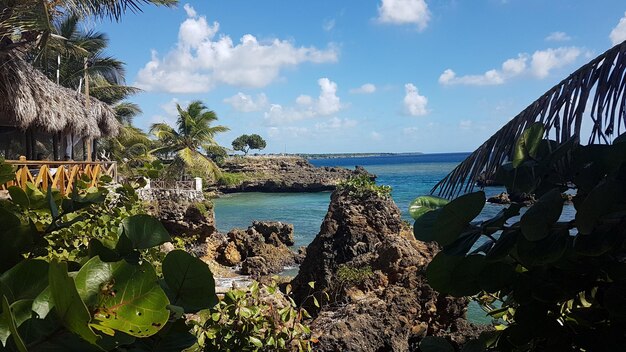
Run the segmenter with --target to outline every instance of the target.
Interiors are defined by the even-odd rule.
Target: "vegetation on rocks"
[[[266,141],[262,137],[257,134],[253,134],[249,135],[244,134],[236,138],[232,143],[233,150],[242,152],[247,155],[249,151],[254,149],[261,150],[266,147]]]
[[[522,205],[513,203],[491,219],[477,223],[471,222],[484,206],[485,197],[483,192],[468,193],[450,202],[434,197],[420,197],[413,203],[412,214],[415,218],[414,233],[418,239],[436,242],[443,247],[428,266],[426,273],[430,285],[438,291],[458,297],[471,296],[498,322],[497,329],[468,344],[467,351],[606,351],[626,343],[625,305],[626,280],[624,263],[626,240],[626,135],[619,136],[611,144],[582,146],[573,138],[561,144],[543,138],[545,132],[542,125],[535,124],[525,131],[516,143],[511,161],[498,170],[498,180],[505,184],[510,194],[536,194],[538,200],[519,217]],[[573,204],[576,209],[576,218],[565,221],[560,219],[564,201],[561,193],[568,190],[574,190]],[[453,351],[445,340],[427,339],[420,347],[422,351]]]
[[[362,197],[367,195],[373,193],[381,197],[389,197],[392,190],[390,186],[386,185],[377,185],[374,179],[369,175],[363,174],[348,178],[347,180],[341,181],[338,185],[338,189],[342,190],[346,190],[352,195],[358,197]]]

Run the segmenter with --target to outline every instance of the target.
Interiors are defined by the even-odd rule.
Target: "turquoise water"
[[[307,246],[320,230],[320,226],[328,208],[330,197],[330,192],[318,193],[247,193],[231,194],[215,200],[215,211],[217,227],[223,233],[234,227],[247,228],[255,220],[267,220],[284,221],[294,224],[295,234],[295,246]],[[403,213],[405,219],[410,220],[408,213],[409,203],[419,195],[428,194],[433,186],[465,158],[468,153],[454,153],[452,154],[436,154],[327,159],[315,159],[310,162],[317,166],[338,166],[353,168],[357,165],[364,166],[368,171],[377,175],[377,184],[391,185],[393,199]],[[490,321],[477,304],[470,304],[468,317],[475,322],[486,323]],[[487,203],[477,220],[491,218],[501,210],[504,206]],[[489,197],[505,190],[499,187],[490,187],[484,190]],[[573,215],[573,207],[566,207],[562,217],[571,219]]]

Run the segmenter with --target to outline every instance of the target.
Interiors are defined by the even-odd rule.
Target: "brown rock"
[[[240,263],[242,259],[241,255],[236,246],[233,242],[228,242],[223,250],[221,258],[221,263],[227,266],[234,266]]]

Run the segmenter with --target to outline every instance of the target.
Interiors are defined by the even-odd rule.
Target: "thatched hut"
[[[0,102],[0,136],[4,143],[5,157],[9,157],[8,152],[12,144],[17,142],[22,146],[23,152],[30,160],[36,156],[37,142],[52,141],[55,157],[59,158],[58,144],[76,143],[65,140],[91,139],[118,135],[119,124],[112,109],[107,105],[95,99],[90,99],[88,111],[86,107],[85,95],[60,86],[51,81],[16,53],[10,52],[0,54]]]

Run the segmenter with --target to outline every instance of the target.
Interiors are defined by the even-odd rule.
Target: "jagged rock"
[[[249,257],[244,260],[242,264],[241,273],[245,275],[258,276],[262,276],[271,274],[273,272],[271,267],[268,264],[264,257],[258,256],[252,256],[254,257]]]
[[[309,246],[299,273],[292,282],[295,299],[317,315],[311,325],[313,336],[319,340],[315,351],[409,351],[412,341],[419,341],[422,337],[457,330],[458,319],[464,316],[468,300],[452,298],[438,293],[428,286],[424,275],[426,267],[438,250],[436,245],[415,240],[408,226],[403,223],[400,211],[390,198],[383,198],[372,192],[360,197],[353,196],[345,191],[335,191],[331,197],[331,202],[319,234]],[[315,281],[315,296],[325,304],[318,311],[310,303],[310,281]],[[316,294],[324,289],[328,294],[328,301],[325,295]]]
[[[306,246],[303,246],[299,247],[296,254],[294,258],[297,265],[298,264],[302,264],[303,261],[306,256]]]
[[[148,213],[159,219],[171,235],[176,236],[194,236],[201,239],[209,237],[216,231],[213,208],[211,201],[197,202],[191,203],[166,199],[162,199],[157,202],[149,202]]]
[[[264,236],[266,242],[270,243],[270,236],[274,235],[277,237],[278,241],[288,246],[294,245],[294,228],[292,224],[274,221],[254,221],[252,224],[252,228]]]
[[[242,259],[241,255],[236,246],[233,242],[228,242],[223,250],[221,254],[220,263],[221,263],[227,266],[234,266],[240,263]]]
[[[497,204],[509,204],[512,202],[511,201],[508,194],[509,193],[503,192],[495,196],[487,198],[487,202]]]
[[[359,175],[367,175],[373,179],[374,175],[370,174],[362,167],[353,170],[337,167],[315,167],[304,158],[292,156],[287,157],[253,156],[237,157],[227,159],[221,167],[225,171],[229,173],[236,173],[242,175],[241,180],[233,184],[217,183],[213,185],[209,185],[209,189],[214,189],[224,193],[241,192],[314,192],[333,190],[340,181]]]

